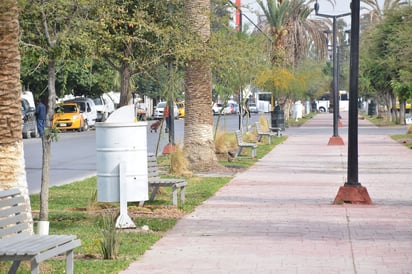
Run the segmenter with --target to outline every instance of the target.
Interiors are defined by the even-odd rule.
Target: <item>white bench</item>
[[[243,141],[242,132],[241,134],[240,130],[236,130],[235,133],[237,141],[238,149],[235,155],[235,157],[239,157],[243,148],[251,148],[252,152],[252,158],[255,158],[256,156],[257,144],[253,143],[248,143]]]
[[[158,168],[157,159],[154,154],[148,154],[148,179],[149,187],[153,188],[152,192],[150,196],[150,201],[153,201],[160,187],[172,187],[173,206],[178,206],[178,190],[180,190],[180,199],[183,204],[185,200],[185,189],[187,182],[183,179],[178,179],[160,178],[160,173]],[[143,207],[144,201],[142,201],[138,204]]]
[[[18,189],[12,189],[8,190],[0,191],[0,261],[13,261],[8,273],[15,273],[20,265],[21,261],[28,260],[31,262],[31,273],[35,274],[39,273],[39,264],[43,261],[61,254],[66,254],[66,273],[70,274],[73,273],[73,250],[81,244],[80,240],[74,235],[33,235],[28,232],[29,226],[27,222],[28,214],[28,208],[23,197]]]
[[[260,122],[255,122],[257,133],[257,141],[260,142],[263,136],[267,136],[268,138],[268,143],[271,144],[271,138],[274,136],[279,136],[279,130],[277,133],[273,131],[263,131],[261,126]]]

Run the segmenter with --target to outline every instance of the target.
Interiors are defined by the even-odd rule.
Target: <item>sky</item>
[[[328,1],[324,0],[318,0],[319,6],[319,13],[325,14],[336,15],[342,14],[350,12],[350,6],[351,0],[336,0],[336,4],[334,8]],[[257,14],[263,14],[260,7],[256,2],[256,0],[241,0],[242,10],[252,21],[256,23],[258,22],[257,18]],[[349,16],[343,18],[347,23],[350,27],[350,16]],[[378,0],[378,1],[382,7],[384,0]],[[249,21],[244,19],[243,24]],[[232,0],[233,4],[236,0]],[[364,12],[361,8],[361,13]],[[266,1],[262,1],[265,3]]]

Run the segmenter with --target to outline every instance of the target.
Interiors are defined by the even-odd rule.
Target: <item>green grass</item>
[[[398,135],[393,135],[390,137],[394,140],[407,139],[412,139],[412,134],[400,134]]]
[[[286,126],[289,127],[298,127],[302,125],[307,121],[313,118],[318,113],[310,112],[311,113],[307,114],[300,119],[296,120],[298,121],[294,120],[291,116],[285,123]]]
[[[392,135],[391,138],[396,141],[397,141],[407,147],[410,148],[412,147],[412,134],[401,134],[399,135]]]
[[[91,177],[84,180],[65,185],[49,188],[49,210],[50,234],[76,234],[81,240],[83,245],[75,250],[75,273],[117,273],[139,257],[157,241],[161,238],[164,233],[175,225],[179,217],[192,211],[204,201],[211,197],[224,185],[230,181],[232,177],[206,177],[194,176],[187,179],[188,183],[186,190],[186,199],[184,204],[179,203],[179,208],[171,208],[172,200],[171,188],[165,188],[158,192],[155,200],[146,202],[143,208],[137,206],[137,203],[129,203],[129,215],[133,217],[133,212],[147,211],[147,216],[132,218],[138,228],[147,225],[150,229],[149,233],[138,230],[123,230],[120,235],[120,247],[118,257],[114,260],[104,260],[100,248],[100,242],[103,236],[99,223],[99,219],[108,210],[118,210],[119,203],[99,203],[95,201],[96,197],[97,177]],[[221,161],[222,165],[229,166],[234,165],[248,168],[268,153],[278,144],[284,141],[286,137],[274,138],[271,145],[267,144],[267,139],[258,145],[257,158],[243,157],[237,158],[233,162]],[[40,273],[64,273],[65,261],[62,257],[50,259],[40,264]],[[39,204],[39,194],[30,196],[36,232],[36,224],[38,220]],[[177,218],[174,214],[157,216],[150,214],[156,211],[179,211]],[[30,266],[28,262],[24,262],[20,267],[18,273],[29,273]],[[6,273],[11,262],[0,262],[0,273]]]

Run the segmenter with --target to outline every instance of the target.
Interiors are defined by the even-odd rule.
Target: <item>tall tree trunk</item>
[[[24,156],[22,137],[21,90],[20,79],[20,55],[18,45],[19,28],[17,0],[2,0],[0,3],[0,137],[0,189],[19,188],[22,192],[29,208],[31,208],[28,193],[28,187],[26,178]],[[30,225],[33,221],[31,215],[29,215],[29,221]],[[29,232],[34,232],[31,224]]]
[[[184,127],[184,150],[192,169],[199,169],[216,165],[217,163],[213,138],[213,118],[211,109],[212,97],[212,79],[210,63],[207,54],[200,57],[196,60],[191,60],[186,67],[186,90],[185,95],[186,115]],[[211,9],[209,0],[195,0],[186,2],[186,12],[191,30],[198,35],[206,48],[208,42],[210,38],[210,11]]]
[[[397,125],[399,122],[399,118],[398,113],[396,107],[396,98],[394,94],[392,93],[394,92],[390,92],[391,100],[392,119],[391,121],[396,123]]]
[[[123,61],[119,73],[120,73],[121,81],[121,90],[119,106],[123,106],[127,105],[131,97],[130,94],[130,76],[131,78],[130,63],[127,61]]]

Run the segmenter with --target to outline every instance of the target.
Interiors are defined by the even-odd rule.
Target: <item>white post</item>
[[[126,162],[121,162],[119,165],[119,188],[120,200],[119,198],[120,204],[120,214],[116,221],[116,228],[135,228],[136,226],[129,216],[128,217],[127,208],[127,191],[126,170],[127,172],[126,166]]]

